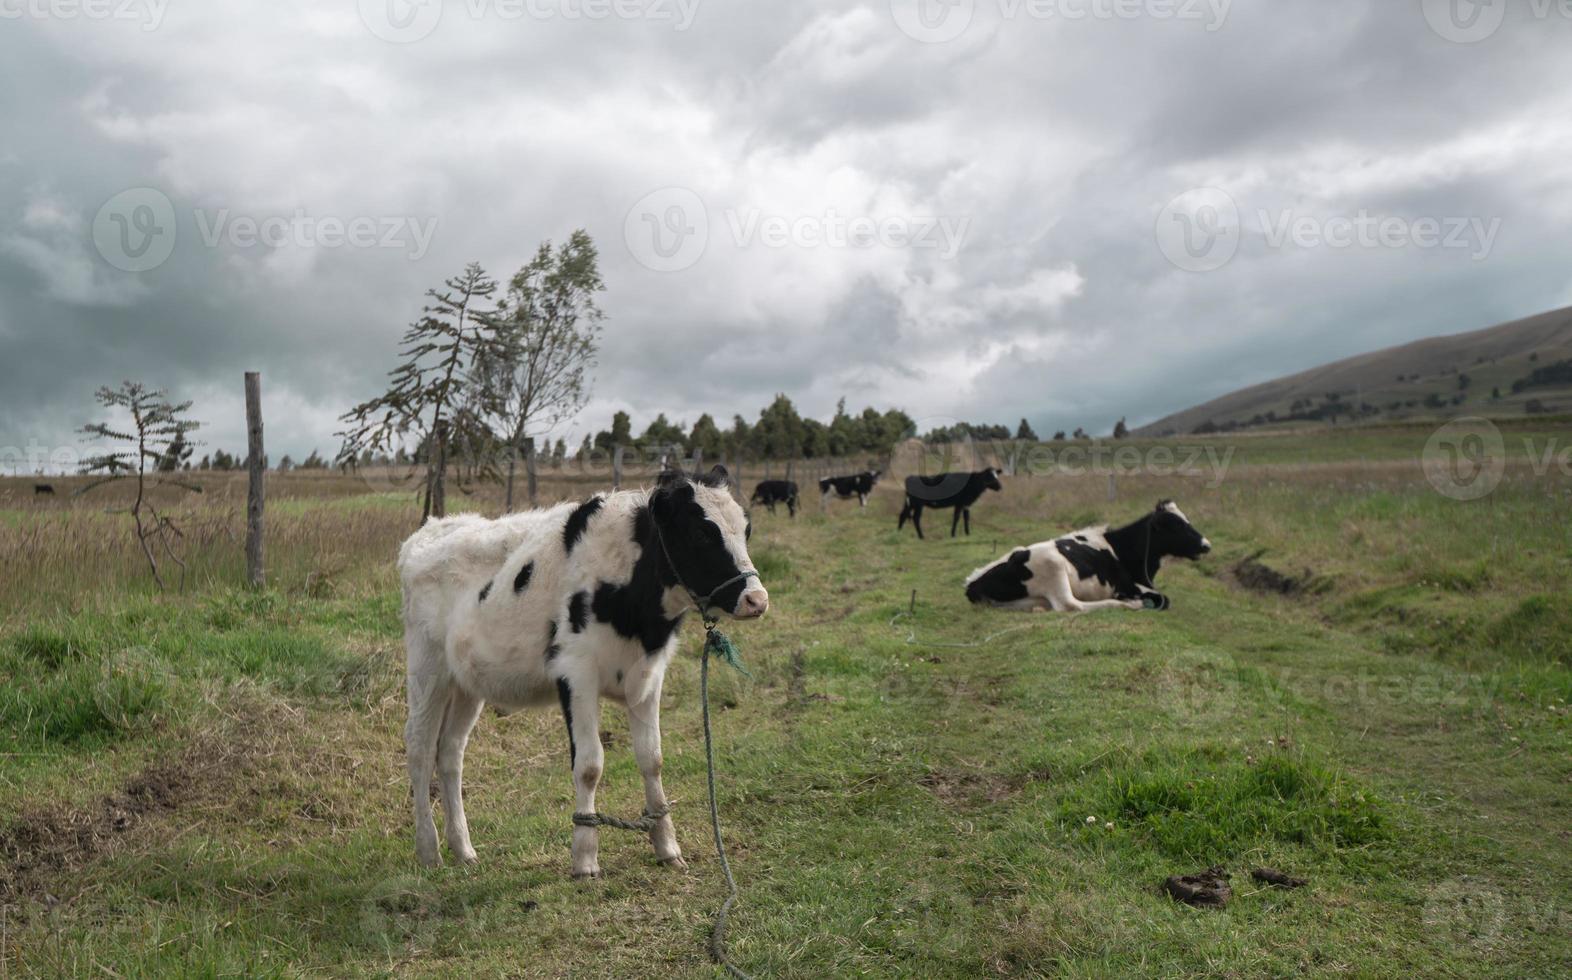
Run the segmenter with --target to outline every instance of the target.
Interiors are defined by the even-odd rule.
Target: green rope
[[[647,833],[653,831],[660,820],[670,812],[669,807],[663,807],[659,812],[653,812],[646,809],[638,820],[630,821],[598,813],[573,813],[572,818],[573,825],[587,827],[608,827],[630,831]]]
[[[724,967],[729,974],[742,980],[751,980],[748,974],[731,962],[725,952],[725,936],[729,912],[740,896],[730,868],[721,833],[716,790],[714,757],[708,693],[709,660],[712,652],[723,661],[746,674],[734,646],[726,635],[716,628],[714,621],[706,622],[706,638],[701,657],[701,700],[710,813],[716,851],[730,893],[717,913],[710,941],[710,951],[713,959]]]

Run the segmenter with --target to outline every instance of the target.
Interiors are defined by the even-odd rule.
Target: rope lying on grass
[[[739,898],[738,890],[730,868],[721,833],[717,801],[708,692],[709,659],[715,630],[710,624],[701,659],[701,700],[705,745],[710,813],[716,850],[729,891],[728,896],[717,913],[711,938],[710,949],[712,957],[732,975],[743,980],[751,980],[751,977],[731,962],[725,953],[725,933],[729,911]],[[722,635],[721,642],[730,645]]]

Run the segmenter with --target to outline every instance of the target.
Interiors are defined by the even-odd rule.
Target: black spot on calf
[[[481,589],[477,600],[483,602],[488,597],[493,582],[488,581]]]
[[[555,659],[560,654],[561,649],[556,640],[558,633],[558,623],[554,620],[548,623],[547,638],[547,642],[544,653],[545,659],[549,662]]]
[[[558,677],[556,684],[560,703],[567,729],[570,745],[570,768],[576,765],[576,746],[573,734],[573,724],[571,704],[571,690],[566,680]]]
[[[1095,578],[1102,584],[1114,590],[1116,597],[1125,598],[1133,594],[1133,580],[1121,564],[1117,555],[1110,549],[1096,547],[1076,541],[1061,539],[1054,543],[1058,551],[1070,564],[1081,579]]]
[[[603,504],[601,497],[592,497],[574,510],[568,517],[563,530],[563,538],[565,551],[570,552],[582,536],[590,520],[599,510]]]
[[[639,587],[650,584],[637,579],[625,587],[602,583],[595,591],[592,607],[596,620],[610,625],[622,638],[639,640],[646,653],[655,653],[663,649],[673,633],[680,627],[683,617],[679,614],[675,619],[667,619],[661,609],[658,589],[649,590]]]
[[[530,582],[533,572],[534,562],[527,562],[521,568],[514,579],[513,588],[516,594],[523,592]]]
[[[587,625],[588,605],[589,598],[587,593],[582,591],[574,593],[569,602],[569,623],[573,632],[578,633],[582,632]]]
[[[1034,575],[1028,566],[1031,556],[1030,549],[1019,549],[1011,554],[1007,560],[995,564],[967,585],[966,592],[968,599],[974,603],[990,602],[1004,603],[1022,600],[1028,597],[1027,583]]]

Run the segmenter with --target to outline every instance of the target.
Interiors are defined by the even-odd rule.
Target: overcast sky
[[[75,447],[97,386],[135,377],[195,401],[207,447],[243,450],[242,371],[263,371],[271,453],[333,452],[337,415],[377,390],[425,290],[474,260],[504,279],[543,241],[584,226],[601,246],[608,317],[593,401],[569,439],[627,409],[636,421],[755,414],[778,391],[823,419],[843,395],[852,408],[897,406],[927,423],[959,418],[1107,432],[1121,415],[1135,425],[1241,386],[1341,356],[1572,304],[1572,15],[1547,0],[879,0],[860,4],[791,0],[0,0],[0,447]]]

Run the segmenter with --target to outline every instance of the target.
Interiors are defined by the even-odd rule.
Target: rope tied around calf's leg
[[[655,829],[660,820],[670,813],[670,807],[664,807],[657,811],[645,810],[637,820],[630,821],[599,813],[574,813],[571,820],[575,826],[590,827],[610,827],[630,831],[648,833]]]

